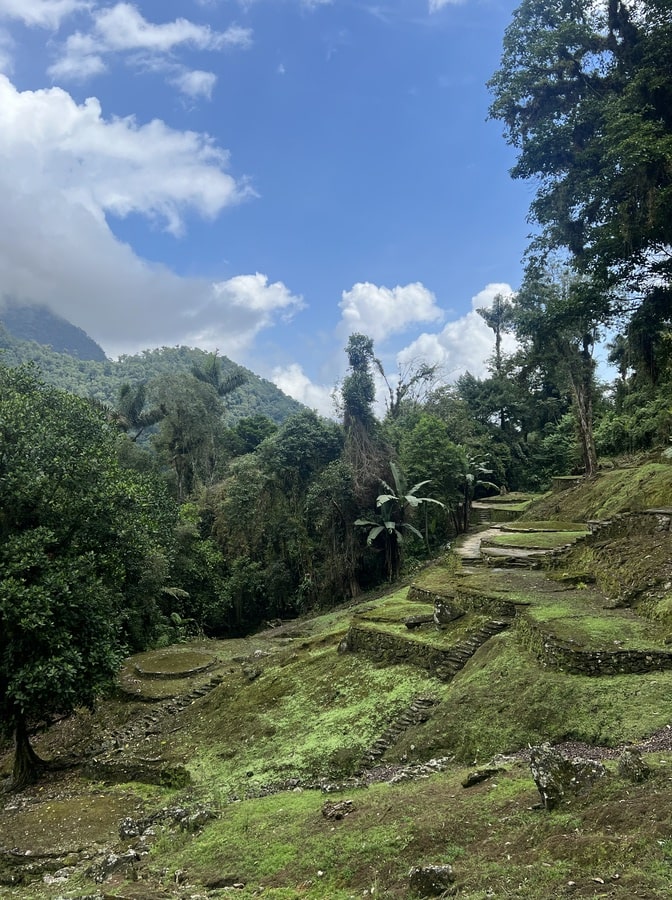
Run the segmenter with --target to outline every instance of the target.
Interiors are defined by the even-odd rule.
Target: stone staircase
[[[492,637],[510,626],[512,621],[502,618],[490,620],[452,648],[443,659],[443,665],[438,669],[436,674],[444,681],[450,680],[461,670],[480,647]]]
[[[394,745],[409,728],[421,724],[430,718],[432,707],[439,701],[428,697],[416,697],[408,708],[395,719],[391,723],[381,737],[376,740],[373,745],[364,752],[360,765],[360,769],[367,769],[376,765],[388,749]]]
[[[472,517],[475,521],[474,524],[481,525],[488,525],[493,522],[492,505],[479,504],[475,502],[472,505]]]

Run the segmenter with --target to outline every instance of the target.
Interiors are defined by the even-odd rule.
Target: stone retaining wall
[[[672,669],[672,652],[659,650],[626,650],[586,649],[570,641],[563,641],[525,614],[517,616],[514,625],[515,629],[523,644],[536,655],[542,665],[552,667],[571,674],[598,676],[626,674],[644,674],[650,672]]]
[[[478,593],[462,590],[456,585],[454,590],[450,593],[433,592],[412,584],[409,589],[407,597],[409,601],[417,602],[436,606],[447,601],[465,612],[510,618],[515,616],[516,605],[504,599],[494,598]]]
[[[393,663],[408,663],[429,671],[436,675],[449,667],[452,647],[444,650],[416,641],[396,635],[367,628],[362,626],[352,625],[346,635],[345,642],[348,650],[368,652],[381,659]]]

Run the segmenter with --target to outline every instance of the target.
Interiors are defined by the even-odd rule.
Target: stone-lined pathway
[[[482,540],[491,538],[501,533],[501,526],[493,526],[486,529],[467,534],[453,545],[454,552],[464,561],[472,563],[481,562],[481,556],[480,549]]]

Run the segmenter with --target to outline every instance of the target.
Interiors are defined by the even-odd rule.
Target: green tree
[[[439,417],[423,414],[415,427],[406,434],[402,440],[400,455],[404,468],[411,481],[425,477],[431,482],[433,491],[441,501],[449,517],[453,534],[462,530],[464,517],[462,513],[465,480],[468,472],[468,463],[465,451],[450,439],[448,426]],[[425,505],[425,541],[429,543],[428,533],[429,525],[433,524],[439,540],[444,541],[450,536],[449,530],[438,519],[430,523],[431,512],[438,517],[440,513],[438,509]],[[445,521],[446,514],[440,514]]]
[[[346,461],[340,458],[331,462],[312,480],[306,493],[305,508],[309,530],[314,542],[314,560],[313,583],[320,588],[317,596],[318,602],[324,604],[358,597],[362,588],[362,581],[366,584],[368,574],[362,548],[354,525],[359,509],[355,492],[353,471]]]
[[[494,97],[489,114],[504,123],[507,141],[519,151],[512,177],[533,180],[536,193],[530,216],[541,228],[532,248],[543,253],[566,247],[575,267],[603,285],[619,288],[619,292],[604,296],[613,312],[638,302],[657,284],[669,290],[672,273],[672,102],[672,25],[668,0],[643,0],[635,4],[621,0],[598,4],[583,0],[523,0],[505,34],[501,65],[489,83]]]
[[[499,293],[494,297],[492,307],[483,307],[476,310],[486,323],[493,331],[495,335],[494,374],[501,377],[503,373],[503,357],[501,348],[502,338],[505,333],[513,329],[514,317],[513,303],[511,298]]]
[[[115,424],[119,425],[129,436],[130,440],[135,443],[147,429],[161,420],[166,414],[166,409],[162,405],[147,409],[146,384],[140,383],[134,386],[126,382],[120,387],[116,408]]]
[[[0,729],[15,736],[14,786],[21,787],[33,778],[40,764],[29,743],[29,727],[55,714],[71,712],[77,705],[90,705],[111,682],[129,644],[140,646],[151,637],[159,616],[155,600],[168,572],[169,554],[163,536],[171,532],[175,511],[158,484],[120,467],[116,450],[118,434],[88,402],[43,385],[31,370],[0,368]]]
[[[191,370],[194,377],[199,381],[212,387],[219,397],[224,397],[230,395],[247,381],[247,373],[240,367],[234,367],[232,371],[225,373],[223,366],[218,356],[218,350],[208,356],[202,365],[194,364]]]
[[[154,386],[158,404],[167,412],[160,422],[158,433],[152,436],[152,444],[162,462],[168,469],[175,495],[181,503],[185,500],[201,485],[211,485],[220,477],[227,459],[221,400],[213,386],[187,375],[162,377]]]
[[[390,456],[390,449],[386,444],[373,409],[376,394],[373,370],[377,366],[372,339],[360,333],[350,335],[346,350],[349,368],[341,387],[341,398],[343,414],[343,425],[345,441],[344,458],[353,472],[355,492],[361,509],[373,505],[381,474],[386,468],[386,461]]]
[[[596,390],[593,348],[598,338],[598,326],[601,295],[588,280],[579,277],[567,268],[538,272],[531,266],[516,299],[516,329],[528,364],[550,371],[555,379],[564,381],[570,390],[585,474],[590,477],[597,472],[597,458],[593,432],[593,410]]]

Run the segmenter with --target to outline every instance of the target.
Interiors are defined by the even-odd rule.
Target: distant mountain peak
[[[19,340],[32,341],[50,348],[55,352],[67,354],[77,359],[104,362],[107,358],[105,352],[84,330],[72,324],[64,318],[54,313],[46,306],[21,303],[12,299],[0,299],[0,322],[11,335]]]

